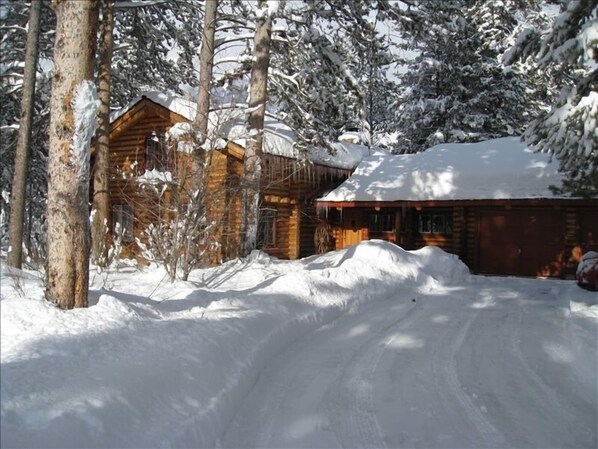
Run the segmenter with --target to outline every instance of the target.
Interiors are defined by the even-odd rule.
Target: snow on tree
[[[376,23],[387,19],[381,5],[387,5],[385,1],[350,2],[332,0],[328,1],[288,1],[272,2],[273,23],[270,65],[268,76],[269,111],[293,129],[298,138],[298,146],[303,149],[313,146],[330,146],[346,128],[350,127],[368,132],[371,128],[377,134],[390,127],[387,120],[395,118],[390,112],[396,86],[386,77],[385,69],[392,63],[387,36],[375,29]],[[255,25],[248,3],[233,4],[232,12],[221,17],[217,53],[252,36]],[[251,47],[249,43],[236,54],[218,58],[215,65],[236,62],[236,66],[222,74],[215,82],[221,86],[248,76],[252,61]],[[230,32],[227,38],[221,35]]]
[[[26,42],[30,5],[25,2],[2,2],[0,18],[0,74],[2,78],[0,85],[0,189],[2,193],[0,200],[0,237],[3,247],[9,242],[7,228],[10,209],[10,193],[13,185],[14,167],[17,138],[20,127],[20,112],[23,87]],[[25,221],[23,229],[23,242],[27,251],[25,255],[27,259],[39,260],[45,256],[45,234],[46,166],[48,147],[48,138],[51,57],[55,25],[55,14],[47,2],[40,2],[41,6],[39,45],[39,62],[36,67],[36,85],[32,118],[32,131],[26,183],[25,208]]]
[[[552,153],[559,160],[561,170],[567,174],[568,180],[564,183],[563,190],[575,196],[597,197],[598,193],[598,18],[598,7],[594,0],[573,0],[566,4],[563,11],[557,16],[551,29],[542,38],[537,58],[538,70],[551,69],[559,73],[563,84],[560,98],[550,111],[534,121],[525,133],[526,142],[537,150]]]
[[[242,206],[242,240],[241,255],[245,256],[257,247],[257,239],[259,218],[261,171],[261,165],[264,123],[267,99],[268,70],[270,62],[270,54],[272,27],[272,18],[267,0],[258,0],[255,12],[256,16],[256,26],[254,40],[254,61],[252,67],[250,83],[248,129],[249,139],[245,150],[243,179],[244,187]]]
[[[402,152],[419,151],[441,142],[472,142],[521,133],[528,116],[525,82],[517,71],[503,66],[499,60],[502,39],[515,27],[511,14],[497,14],[506,9],[497,7],[503,2],[489,1],[444,0],[435,2],[413,2],[412,8],[396,13],[403,16],[400,22],[407,39],[407,47],[419,54],[409,65],[409,71],[404,75],[402,97],[397,113],[400,135],[397,151]]]
[[[142,92],[154,90],[181,93],[180,84],[198,78],[193,63],[201,43],[202,31],[203,4],[197,1],[179,0],[158,1],[150,0],[117,1],[114,6],[114,48],[112,66],[112,104],[122,106]]]
[[[49,161],[48,166],[48,251],[46,275],[45,298],[61,308],[87,307],[88,301],[90,244],[89,239],[89,169],[90,143],[94,133],[99,103],[93,77],[97,33],[99,4],[97,0],[80,0],[75,2],[63,1],[56,3],[57,25],[54,52],[54,72],[52,84]]]

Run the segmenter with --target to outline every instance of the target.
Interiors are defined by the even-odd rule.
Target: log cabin
[[[118,238],[123,257],[143,258],[143,253],[152,242],[148,238],[150,230],[172,219],[175,205],[188,201],[187,194],[194,171],[193,145],[185,133],[189,131],[196,111],[196,104],[182,98],[149,91],[111,115],[110,146],[110,191],[112,212],[109,227]],[[368,149],[360,145],[338,142],[332,152],[320,148],[298,149],[291,129],[272,117],[267,115],[264,130],[258,247],[269,254],[284,259],[294,259],[316,253],[314,235],[319,222],[314,200],[347,179]],[[210,263],[218,263],[237,257],[240,243],[243,163],[247,134],[244,111],[238,107],[210,113],[208,150],[204,156],[208,162],[205,169],[207,222],[212,226],[209,254]]]
[[[318,210],[330,225],[335,249],[341,249],[367,239],[381,239],[393,242],[406,249],[416,249],[428,245],[436,246],[459,256],[474,273],[545,277],[571,277],[582,254],[590,250],[598,251],[598,200],[565,197],[553,194],[552,186],[560,186],[562,181],[557,162],[545,154],[534,153],[516,138],[503,138],[472,144],[442,144],[421,153],[406,155],[375,154],[364,157],[350,178],[334,190],[317,200]]]

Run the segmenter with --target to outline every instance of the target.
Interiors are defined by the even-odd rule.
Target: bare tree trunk
[[[26,185],[32,128],[32,120],[34,105],[34,98],[38,57],[38,47],[40,24],[41,1],[32,1],[29,15],[22,96],[20,124],[16,150],[13,182],[11,198],[11,207],[9,229],[9,247],[7,258],[7,265],[20,269],[22,265],[23,230]]]
[[[48,167],[48,251],[45,293],[45,298],[62,308],[87,307],[89,270],[90,232],[88,205],[89,197],[89,144],[94,130],[98,104],[95,85],[92,81],[96,46],[99,4],[97,0],[55,0],[54,4],[57,16],[57,24],[54,51],[54,71],[51,100],[50,143]]]
[[[212,74],[214,53],[214,44],[216,19],[218,4],[218,0],[213,0],[205,2],[205,10],[203,36],[200,57],[200,68],[199,89],[197,109],[197,114],[195,119],[195,123],[201,136],[198,144],[203,145],[207,139],[208,125],[208,118],[210,103],[210,87],[212,78]]]
[[[110,109],[112,53],[113,47],[113,0],[102,0],[102,11],[101,34],[99,52],[98,94],[100,101],[100,106],[98,120],[98,128],[96,134],[96,156],[93,177],[93,186],[92,243],[92,259],[99,267],[106,267],[108,263],[108,254],[110,243],[111,231],[109,227],[110,196],[109,185],[109,176],[110,158],[109,154],[110,138]]]
[[[241,254],[246,255],[256,248],[259,214],[260,187],[261,177],[261,164],[264,122],[267,96],[267,82],[270,59],[270,52],[272,21],[267,10],[266,0],[258,0],[258,8],[262,13],[258,18],[254,39],[254,59],[251,74],[249,104],[250,116],[249,114],[248,128],[250,135],[245,153],[244,168],[244,179],[246,186],[243,208],[242,233],[242,243]]]

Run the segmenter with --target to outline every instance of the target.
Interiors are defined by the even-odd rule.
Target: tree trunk
[[[111,84],[111,70],[113,43],[113,0],[102,0],[102,11],[101,34],[99,52],[98,94],[100,102],[98,121],[98,128],[96,134],[96,151],[93,178],[92,248],[92,259],[99,267],[106,267],[108,263],[108,255],[111,233],[109,216],[110,208],[109,174],[110,160],[109,152],[110,140],[110,106]]]
[[[25,203],[25,195],[32,128],[32,120],[34,105],[34,98],[38,57],[38,47],[40,24],[41,1],[34,1],[31,3],[28,26],[22,98],[20,124],[16,149],[14,172],[11,200],[11,207],[9,229],[9,250],[7,256],[7,264],[12,267],[22,268],[23,227]]]
[[[54,2],[57,18],[54,52],[54,72],[50,105],[51,113],[49,138],[48,185],[48,250],[45,293],[45,298],[61,308],[87,307],[89,270],[89,213],[88,209],[89,193],[89,148],[95,125],[98,103],[94,85],[92,81],[96,46],[99,4],[97,0],[58,0]]]
[[[241,250],[242,255],[248,255],[257,245],[257,236],[259,216],[259,211],[263,133],[267,94],[267,82],[270,57],[270,52],[272,21],[268,13],[268,8],[265,0],[258,0],[258,8],[261,13],[257,23],[254,39],[254,60],[251,73],[249,104],[250,114],[248,124],[248,129],[250,136],[245,152],[244,167],[245,195],[243,207],[244,216],[242,222],[243,226],[242,235],[243,246]]]
[[[205,10],[203,36],[200,57],[200,68],[199,89],[197,111],[195,123],[200,134],[200,138],[199,145],[203,145],[207,139],[208,125],[208,118],[210,103],[210,87],[212,78],[212,74],[214,53],[214,44],[216,19],[218,4],[218,0],[214,0],[205,2]],[[201,154],[202,152],[198,149]]]

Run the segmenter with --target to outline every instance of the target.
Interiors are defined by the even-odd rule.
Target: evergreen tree
[[[259,214],[261,174],[261,160],[263,152],[263,135],[267,98],[267,92],[268,70],[270,62],[270,55],[272,24],[272,18],[266,0],[258,0],[256,11],[256,26],[254,40],[254,61],[252,67],[250,82],[248,131],[249,137],[248,144],[245,150],[244,165],[244,194],[242,216],[242,242],[241,255],[247,256],[257,246],[257,238]]]
[[[63,0],[56,3],[57,23],[54,53],[54,73],[52,82],[50,140],[48,171],[48,251],[45,292],[46,299],[65,309],[76,307],[87,307],[89,282],[89,184],[90,142],[94,132],[98,105],[97,95],[93,78],[97,36],[99,1],[95,0],[79,0],[74,2]]]
[[[282,1],[273,3],[274,21],[268,85],[270,111],[292,128],[297,136],[299,150],[312,146],[326,146],[335,141],[345,128],[351,127],[378,135],[391,128],[394,115],[389,115],[396,86],[386,76],[386,69],[393,61],[387,37],[378,32],[375,23],[388,20],[387,8],[390,2],[380,1],[348,2],[342,0]],[[240,41],[242,34],[254,28],[246,3],[240,2],[233,9],[234,14],[224,16],[223,20],[232,23],[238,36],[232,38]],[[236,58],[238,65],[220,78],[220,83],[247,76],[252,62],[250,51],[242,51]],[[226,45],[227,39],[220,39],[221,45]],[[228,26],[221,26],[220,30],[229,30]],[[229,62],[233,59],[229,56],[225,60]]]
[[[8,219],[10,212],[10,194],[13,183],[15,155],[18,134],[20,126],[20,112],[24,74],[26,41],[30,4],[23,2],[3,2],[1,3],[0,26],[0,72],[2,79],[0,87],[0,189],[2,193],[0,200],[0,239],[3,246],[8,245]],[[32,121],[32,131],[26,183],[25,208],[25,216],[23,230],[23,242],[27,250],[26,256],[36,260],[45,256],[45,209],[47,173],[46,168],[48,149],[47,135],[49,122],[50,73],[52,49],[56,17],[48,2],[40,2],[41,6],[40,30],[38,47],[39,59],[36,70],[36,83]]]
[[[113,46],[114,0],[101,0],[101,10],[102,14],[100,38],[98,52],[99,65],[97,78],[98,92],[100,103],[95,147],[96,155],[93,170],[93,196],[91,232],[92,244],[91,258],[100,267],[106,267],[109,262],[109,251],[111,234],[109,226],[110,222],[110,134],[110,113],[112,60]]]
[[[515,69],[505,69],[499,60],[503,40],[514,27],[513,14],[506,14],[504,8],[497,9],[502,2],[492,1],[443,0],[436,2],[414,2],[413,8],[406,10],[401,24],[408,38],[406,47],[418,53],[404,77],[401,104],[397,111],[400,135],[397,150],[401,152],[421,151],[435,144],[445,142],[472,142],[509,135],[520,134],[527,119],[526,83]]]
[[[560,193],[568,193],[574,196],[598,197],[598,102],[598,7],[594,0],[574,0],[565,4],[564,9],[555,20],[551,29],[540,41],[540,49],[537,56],[539,70],[549,69],[558,74],[563,85],[560,98],[550,111],[532,122],[525,135],[525,139],[534,149],[554,154],[560,162],[560,170],[566,174],[567,179],[562,188],[555,189]],[[534,43],[524,42],[520,48]]]
[[[142,0],[137,2],[125,1],[116,1],[114,8],[114,44],[111,85],[113,105],[123,106],[133,98],[144,91],[155,90],[182,94],[181,83],[197,79],[197,74],[193,65],[201,44],[202,30],[203,4],[197,1],[179,0],[160,1]]]
[[[21,117],[15,157],[13,185],[11,199],[11,212],[9,232],[10,244],[7,256],[7,265],[21,269],[22,263],[23,228],[25,207],[26,185],[32,128],[32,122],[34,107],[34,98],[38,57],[38,48],[40,25],[41,2],[35,2],[31,4],[28,26],[27,44],[23,82],[23,93],[21,103]]]

